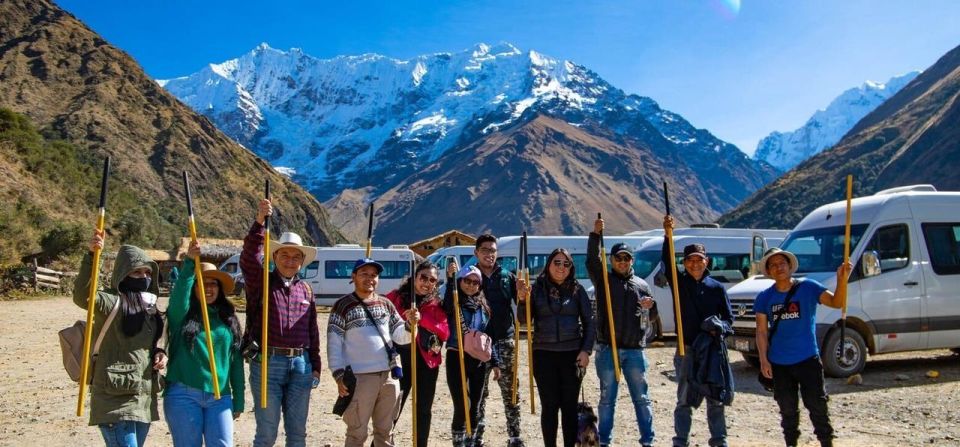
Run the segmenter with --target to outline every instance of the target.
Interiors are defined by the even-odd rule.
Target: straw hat
[[[318,250],[314,247],[303,245],[302,239],[298,234],[291,232],[283,232],[278,240],[271,239],[269,247],[269,251],[272,258],[276,251],[282,248],[296,248],[303,254],[304,258],[303,263],[308,264],[314,260]]]
[[[216,279],[220,284],[220,288],[226,296],[233,292],[235,285],[234,280],[229,273],[220,270],[212,263],[203,262],[200,265],[202,277],[205,279]]]
[[[794,254],[788,251],[775,247],[768,250],[760,261],[759,269],[764,276],[771,277],[767,271],[767,263],[770,258],[776,255],[781,255],[787,258],[790,268],[790,274],[792,275],[798,270],[798,260]]]

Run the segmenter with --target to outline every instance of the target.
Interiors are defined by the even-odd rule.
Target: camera
[[[259,345],[255,340],[249,339],[241,346],[241,354],[244,359],[248,362],[252,362],[257,360],[260,353],[260,349]]]
[[[396,349],[391,346],[387,348],[387,352],[389,357],[389,365],[392,378],[399,380],[403,377],[403,373],[401,361],[399,354]]]

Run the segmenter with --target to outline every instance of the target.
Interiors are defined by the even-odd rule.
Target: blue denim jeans
[[[228,394],[222,394],[219,400],[215,399],[213,394],[175,382],[170,384],[163,402],[165,418],[171,434],[174,447],[182,446],[187,447],[204,445],[229,447],[233,446],[232,397]]]
[[[636,420],[641,434],[640,443],[644,445],[653,445],[654,436],[652,403],[648,394],[648,385],[644,375],[648,364],[643,349],[618,349],[618,356],[621,372],[627,383],[634,407]],[[599,434],[601,444],[612,445],[612,431],[614,423],[615,409],[619,384],[614,378],[614,370],[612,350],[610,345],[597,343],[596,348],[596,357],[595,362],[601,390],[600,402],[598,407],[599,417]]]
[[[98,425],[105,442],[106,447],[143,447],[150,427],[149,423],[130,421],[121,421],[117,423],[103,424]]]
[[[687,368],[681,362],[681,357],[674,355],[674,365],[677,372],[678,389],[677,394],[677,404],[674,411],[674,418],[675,436],[672,443],[676,447],[687,447],[689,435],[691,427],[692,411],[693,407],[687,404],[687,393],[696,392],[690,388],[683,371]],[[721,402],[706,397],[707,405],[707,423],[711,436],[707,445],[723,447],[727,447],[724,408]],[[683,362],[693,361],[688,354],[682,358]],[[689,353],[692,349],[688,346],[685,351]]]
[[[288,357],[276,355],[269,356],[267,386],[267,408],[261,408],[260,401],[260,361],[250,362],[250,386],[256,423],[256,432],[253,444],[255,447],[274,446],[282,413],[287,447],[306,446],[306,427],[312,383],[312,366],[307,353],[299,357]]]

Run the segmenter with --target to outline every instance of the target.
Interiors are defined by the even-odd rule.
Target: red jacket
[[[442,344],[449,338],[449,328],[446,314],[443,310],[439,299],[434,296],[421,303],[418,310],[419,310],[421,317],[419,324],[419,329],[425,329],[436,336]],[[430,334],[425,334],[423,330],[418,330],[416,343],[419,353],[430,368],[438,368],[442,361],[442,354],[433,352],[428,349],[424,349],[420,339]],[[406,321],[404,313],[410,306],[404,306],[398,290],[393,290],[385,296],[392,302],[402,318]]]

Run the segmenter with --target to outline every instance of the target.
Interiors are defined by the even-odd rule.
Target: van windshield
[[[661,250],[645,250],[643,251],[636,251],[634,254],[633,270],[635,275],[644,279],[648,277],[658,265],[661,261]]]
[[[799,267],[796,273],[829,272],[836,271],[843,259],[845,226],[841,226],[829,227],[791,232],[787,239],[781,245],[782,249],[792,252],[798,259]],[[851,242],[850,253],[854,252],[857,245],[869,224],[851,225]]]

